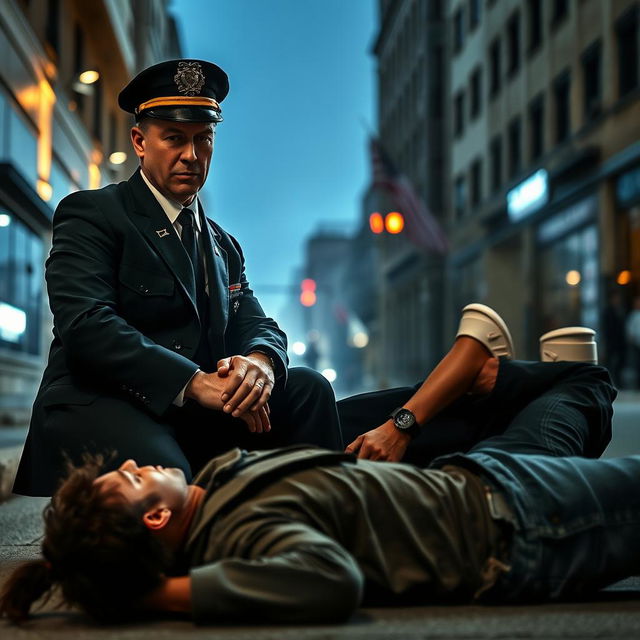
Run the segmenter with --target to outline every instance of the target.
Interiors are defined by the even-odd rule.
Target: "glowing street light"
[[[306,347],[305,343],[300,341],[297,341],[292,344],[292,350],[295,355],[302,356],[306,351]]]
[[[337,377],[337,372],[332,368],[326,368],[322,370],[321,374],[331,383],[335,381]]]
[[[579,284],[581,280],[581,275],[579,271],[575,270],[571,270],[566,273],[565,279],[568,285],[575,286]]]

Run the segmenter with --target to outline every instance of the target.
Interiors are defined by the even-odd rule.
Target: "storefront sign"
[[[540,169],[507,193],[507,208],[510,220],[513,222],[517,222],[532,214],[546,204],[549,198],[548,175],[546,169]]]
[[[640,202],[640,167],[637,167],[623,174],[619,177],[616,183],[616,195],[618,206],[622,208],[628,208]]]
[[[547,220],[539,226],[537,234],[539,243],[549,243],[564,235],[570,231],[592,220],[595,216],[597,209],[597,199],[594,195],[569,207]]]

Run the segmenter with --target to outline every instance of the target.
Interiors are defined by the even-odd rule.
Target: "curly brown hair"
[[[9,578],[0,597],[0,613],[16,623],[25,621],[33,604],[42,597],[47,601],[56,587],[60,588],[63,604],[77,605],[99,622],[117,622],[135,615],[141,599],[161,583],[170,562],[170,553],[142,522],[143,513],[158,499],[154,495],[135,505],[128,504],[114,491],[104,491],[94,482],[104,468],[104,457],[95,456],[85,459],[81,467],[70,467],[68,477],[63,482],[44,511],[45,533],[42,545],[43,558],[25,563],[16,569]]]

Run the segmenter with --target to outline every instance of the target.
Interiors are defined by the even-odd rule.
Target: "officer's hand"
[[[409,434],[403,433],[396,428],[390,419],[382,425],[357,437],[351,444],[346,447],[345,452],[357,454],[357,458],[364,459],[395,462],[402,460],[411,439]]]
[[[218,410],[222,410],[224,404],[221,398],[225,386],[227,381],[223,379],[216,373],[205,373],[199,370],[193,377],[185,389],[185,397],[194,399],[202,406],[209,409]]]
[[[270,431],[271,427],[268,415],[268,404],[256,411],[252,411],[246,412],[239,416],[239,419],[243,420],[247,425],[249,431],[253,433],[265,433]]]
[[[220,377],[227,379],[221,398],[224,404],[223,411],[237,417],[248,411],[257,411],[261,408],[266,406],[271,394],[275,381],[274,374],[269,357],[259,353],[254,353],[247,356],[233,356],[219,360],[217,372]]]

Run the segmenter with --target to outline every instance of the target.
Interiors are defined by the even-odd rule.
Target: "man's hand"
[[[234,417],[239,417],[246,412],[250,411],[255,412],[266,406],[271,394],[275,381],[274,373],[269,356],[259,353],[252,353],[247,356],[234,356],[222,359],[218,363],[217,373],[222,378],[226,378],[226,383],[222,395],[223,411],[230,414]]]
[[[395,427],[392,420],[389,420],[382,425],[357,437],[345,450],[348,453],[355,453],[359,459],[364,459],[395,462],[400,461],[404,455],[411,439],[410,435],[402,432]]]
[[[265,433],[270,431],[271,427],[269,419],[268,404],[256,411],[251,411],[240,414],[239,419],[243,420],[247,425],[250,432],[255,433]]]
[[[194,399],[202,406],[209,409],[218,410],[222,410],[224,405],[222,398],[227,381],[222,379],[217,373],[205,373],[199,370],[192,378],[185,390],[185,397]]]

